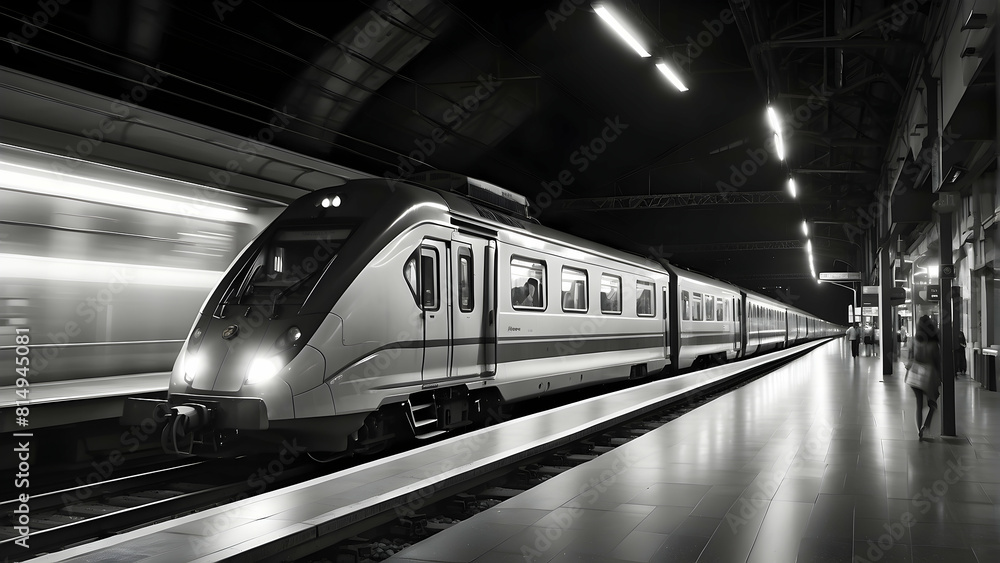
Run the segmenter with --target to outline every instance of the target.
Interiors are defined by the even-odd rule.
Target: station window
[[[562,271],[561,291],[563,311],[572,312],[586,312],[588,309],[587,296],[587,271],[564,267]]]
[[[601,281],[601,313],[616,314],[621,314],[621,278],[613,275],[602,274]]]
[[[470,249],[463,247],[459,247],[458,252],[458,291],[459,307],[461,312],[471,312],[474,308],[473,279],[472,257]]]
[[[690,296],[688,291],[684,290],[681,293],[681,302],[682,320],[690,320],[691,316],[691,311]]]
[[[511,304],[516,309],[524,309],[541,310],[545,308],[545,262],[522,258],[512,257],[510,268],[511,296]]]
[[[655,287],[652,282],[637,280],[636,285],[636,311],[638,316],[654,316],[655,312],[655,306],[654,293]]]
[[[692,293],[692,321],[700,321],[703,319],[702,310],[703,305],[702,298],[702,294],[698,293]]]
[[[705,321],[715,321],[715,297],[711,295],[704,295],[705,309]]]

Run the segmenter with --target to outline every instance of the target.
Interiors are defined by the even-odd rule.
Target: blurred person
[[[967,362],[966,353],[967,341],[963,331],[959,331],[956,341],[956,345],[954,353],[955,357],[955,365],[956,379],[961,375],[968,375],[967,370]]]
[[[938,332],[933,320],[925,314],[918,321],[914,337],[914,342],[909,350],[906,368],[905,382],[912,388],[916,399],[916,423],[918,434],[918,440],[922,440],[924,432],[928,429],[937,407],[937,401],[941,379],[940,369],[941,363],[941,353]],[[928,411],[925,419],[923,415],[923,400],[926,395],[928,406]]]
[[[852,357],[857,358],[859,355],[860,335],[860,331],[858,327],[858,323],[855,322],[847,329],[846,334],[847,338],[850,342],[851,347]]]
[[[863,336],[865,347],[866,352],[868,356],[873,356],[874,334],[874,329],[870,323],[866,323],[863,332]]]

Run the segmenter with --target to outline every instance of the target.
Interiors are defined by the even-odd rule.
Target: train
[[[361,179],[313,192],[294,201],[239,254],[204,303],[173,366],[166,399],[128,398],[120,421],[126,425],[159,424],[163,449],[179,455],[222,456],[262,450],[287,442],[325,459],[378,452],[396,440],[427,439],[477,424],[489,423],[504,405],[595,385],[714,365],[840,333],[842,328],[781,302],[671,264],[604,246],[543,226],[531,216],[529,201],[519,194],[473,178],[448,174],[428,174],[413,180]]]

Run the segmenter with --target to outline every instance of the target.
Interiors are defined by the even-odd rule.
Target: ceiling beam
[[[783,48],[830,48],[853,49],[882,48],[897,48],[920,49],[924,46],[920,41],[912,40],[884,40],[872,38],[843,39],[833,38],[819,38],[812,39],[776,40],[760,42],[754,46],[754,50],[762,51]]]
[[[710,193],[689,193],[618,196],[599,198],[586,198],[563,199],[558,202],[559,209],[568,210],[610,211],[619,210],[654,209],[705,206],[791,203],[795,201],[784,191],[734,192],[720,192]]]
[[[719,243],[676,245],[663,245],[662,249],[671,254],[690,253],[731,252],[764,251],[801,249],[805,246],[804,241],[797,239],[790,240],[764,241],[743,241]]]
[[[811,174],[876,174],[879,172],[875,169],[864,167],[866,168],[854,169],[816,169],[798,168],[790,170],[794,173]]]

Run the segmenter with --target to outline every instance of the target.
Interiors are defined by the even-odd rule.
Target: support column
[[[952,302],[952,278],[945,275],[946,267],[954,271],[952,241],[952,214],[954,207],[942,202],[957,199],[957,193],[941,193],[941,199],[933,205],[939,216],[939,227],[940,261],[939,272],[940,294],[940,305],[939,309],[941,322],[940,337],[942,364],[941,368],[942,388],[942,395],[940,399],[941,421],[941,436],[956,436],[955,407],[955,367],[954,363],[955,331]]]
[[[879,251],[878,259],[879,277],[879,316],[880,338],[879,344],[880,350],[883,376],[892,375],[894,363],[895,335],[893,313],[893,309],[890,305],[890,290],[894,285],[894,277],[889,255],[889,242],[885,243]]]

